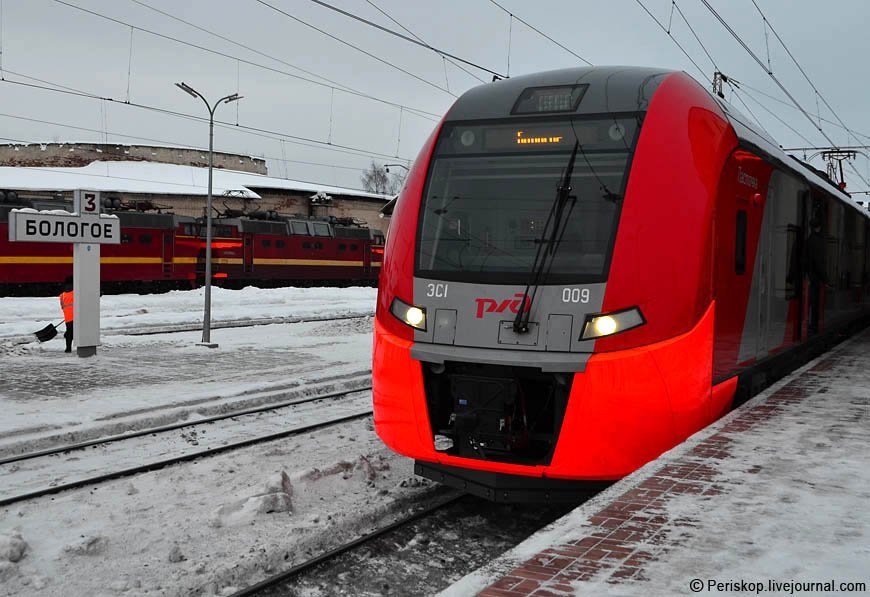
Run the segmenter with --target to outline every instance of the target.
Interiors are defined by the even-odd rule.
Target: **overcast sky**
[[[270,175],[359,188],[361,171],[374,157],[317,143],[300,144],[289,136],[375,153],[380,163],[413,159],[437,119],[391,105],[442,115],[460,93],[481,82],[431,52],[387,35],[305,0],[267,0],[271,4],[428,82],[421,81],[252,0],[62,0],[114,19],[230,55],[224,57],[136,30],[131,27],[80,11],[54,0],[0,0],[3,78],[42,85],[28,76],[100,96],[201,116],[206,107],[172,85],[183,80],[212,99],[238,91],[243,101],[218,107],[216,119],[272,132],[252,135],[238,129],[216,128],[215,149],[267,157]],[[500,4],[594,64],[646,65],[685,70],[697,79],[712,75],[713,67],[670,0],[641,0],[705,70],[702,76],[635,0],[584,1],[578,0],[499,0]],[[582,64],[577,58],[514,19],[508,55],[510,17],[489,0],[329,0],[332,5],[398,30],[376,6],[432,45],[498,72],[514,75]],[[824,5],[816,0],[756,0],[803,68],[846,125],[857,132],[870,136],[870,116],[867,111],[870,2],[859,0],[835,0]],[[2,82],[0,86],[0,140],[117,142],[207,146],[207,124],[158,112]],[[784,95],[699,0],[681,0],[676,3],[725,74],[785,102]],[[769,133],[784,147],[829,144],[818,130],[796,110],[747,88],[740,94]],[[710,0],[713,7],[766,63],[765,27],[751,0]],[[769,30],[769,57],[774,73],[813,116],[818,117],[816,95]],[[825,132],[839,145],[870,143],[870,137],[853,137],[840,127],[822,121]],[[251,48],[246,49],[149,9],[148,5]],[[850,191],[869,188],[852,172],[846,174]],[[855,167],[870,181],[870,161],[861,157]],[[329,85],[353,89],[382,101],[330,89]],[[286,74],[313,79],[330,78],[335,84],[317,85]],[[19,117],[77,126],[91,131],[29,121]],[[822,119],[837,119],[819,100]],[[468,68],[485,81],[492,75]],[[772,112],[796,131],[778,122]]]

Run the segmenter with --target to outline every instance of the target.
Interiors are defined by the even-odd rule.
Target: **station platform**
[[[830,594],[867,593],[870,582],[870,330],[865,330],[793,373],[730,414],[616,484],[496,560],[452,585],[442,595],[481,595],[486,597],[579,595]]]

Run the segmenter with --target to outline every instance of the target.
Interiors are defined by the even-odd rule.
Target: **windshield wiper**
[[[536,240],[538,247],[531,271],[531,277],[525,288],[522,299],[512,326],[515,333],[522,334],[529,332],[529,321],[531,314],[531,307],[539,286],[550,269],[547,265],[548,259],[551,267],[555,257],[556,252],[563,236],[577,198],[571,195],[571,183],[575,161],[580,145],[578,140],[575,144],[562,178],[559,185],[540,239]],[[565,210],[569,203],[568,217],[565,217]]]

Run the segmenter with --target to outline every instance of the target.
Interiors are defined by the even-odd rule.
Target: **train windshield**
[[[575,144],[580,143],[571,181],[571,195],[578,199],[563,217],[564,233],[544,284],[603,281],[608,269],[628,167],[640,121],[634,116],[621,118],[582,119],[484,124],[455,124],[444,129],[437,145],[422,206],[416,265],[418,275],[439,279],[499,283],[526,283],[559,185]]]

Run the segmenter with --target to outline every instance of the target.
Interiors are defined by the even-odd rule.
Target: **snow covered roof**
[[[78,189],[148,194],[207,195],[208,168],[142,161],[95,161],[83,167],[0,167],[0,188],[14,190],[47,191],[68,191]],[[261,196],[252,189],[267,189],[343,195],[388,201],[389,196],[352,189],[273,177],[251,173],[215,168],[213,172],[213,195],[218,196],[232,194],[256,199]]]

